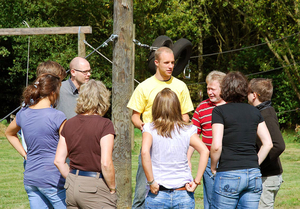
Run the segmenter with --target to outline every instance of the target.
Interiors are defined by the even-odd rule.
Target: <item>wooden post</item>
[[[85,44],[84,42],[85,38],[85,34],[80,31],[79,30],[78,37],[78,55],[79,57],[83,57],[83,59],[86,55]]]
[[[114,22],[113,33],[118,35],[118,39],[115,43],[114,47],[113,56],[112,83],[113,83],[112,90],[112,121],[115,127],[116,135],[114,151],[114,164],[116,172],[116,177],[118,197],[118,208],[120,209],[131,208],[132,202],[131,179],[131,146],[132,130],[131,117],[132,111],[126,107],[133,91],[133,81],[132,66],[134,62],[133,55],[133,0],[114,0]]]
[[[132,133],[131,133],[132,135],[131,138],[132,136],[131,141],[131,148],[133,151],[134,147],[134,126],[132,125],[133,126],[132,129]],[[135,71],[135,63],[136,62],[133,62],[131,71],[132,75],[132,79],[134,79]],[[132,55],[134,61],[135,61],[135,45],[133,42],[133,46]],[[135,38],[135,28],[136,30],[135,24],[133,24],[133,41]],[[134,81],[132,81],[132,89],[134,89]]]

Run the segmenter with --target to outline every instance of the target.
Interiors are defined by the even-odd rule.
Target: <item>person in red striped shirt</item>
[[[213,71],[208,74],[206,78],[207,88],[207,93],[209,98],[201,102],[196,109],[193,116],[192,121],[195,126],[197,126],[197,132],[199,136],[202,134],[202,140],[206,145],[209,150],[210,150],[212,142],[212,128],[211,124],[213,107],[227,103],[220,97],[221,89],[221,83],[226,74],[222,72],[218,71]],[[211,166],[211,159],[209,158],[207,166],[205,171],[203,175],[203,189],[204,209],[209,209],[212,195],[213,191],[214,175],[212,174],[210,166]],[[192,154],[194,150],[190,147],[188,154],[188,159],[191,159]]]

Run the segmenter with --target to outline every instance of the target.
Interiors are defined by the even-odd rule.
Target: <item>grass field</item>
[[[29,208],[29,204],[23,184],[23,159],[19,155],[12,147],[3,135],[3,129],[1,129],[0,138],[0,163],[1,167],[0,174],[0,209],[25,209]],[[300,209],[300,143],[296,143],[292,142],[294,132],[285,132],[284,137],[286,141],[286,151],[282,154],[281,159],[284,171],[283,176],[284,181],[277,196],[275,206],[276,209]],[[137,167],[138,157],[141,141],[141,136],[138,130],[135,135],[136,135],[134,148],[132,152],[132,192],[134,195],[135,182],[135,178]],[[197,188],[195,193],[196,203],[196,208],[200,209],[203,208],[203,199],[202,186]],[[192,163],[193,165],[197,165],[197,160],[199,159],[199,155],[195,152],[193,156]],[[196,171],[196,167],[193,166],[193,171]],[[193,176],[195,176],[194,172]]]

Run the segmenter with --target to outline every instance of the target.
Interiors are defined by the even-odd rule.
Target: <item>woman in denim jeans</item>
[[[28,196],[31,209],[40,209],[49,208],[62,209],[66,208],[65,199],[66,196],[64,186],[65,181],[58,170],[53,163],[59,138],[59,133],[63,125],[66,120],[66,116],[60,111],[54,109],[59,93],[61,81],[59,77],[51,74],[41,74],[36,80],[33,85],[29,85],[23,92],[24,103],[25,105],[17,114],[14,120],[8,127],[6,131],[6,137],[12,145],[26,161],[24,176],[24,186]],[[17,132],[22,128],[27,148],[27,153],[24,149],[17,136]]]
[[[273,145],[270,136],[269,132],[263,119],[259,111],[254,107],[244,102],[247,96],[248,90],[248,83],[246,78],[241,72],[229,72],[222,81],[221,90],[221,97],[228,103],[214,108],[212,116],[212,131],[213,139],[211,151],[211,169],[215,177],[211,208],[216,209],[224,208],[229,209],[241,208],[246,209],[253,209],[257,208],[262,190],[262,183],[259,165],[263,162]],[[262,146],[258,153],[256,151],[256,136],[258,135],[262,142]]]
[[[194,192],[197,187],[200,183],[203,174],[207,164],[209,152],[204,143],[199,138],[197,134],[197,127],[183,121],[179,101],[177,95],[170,88],[166,88],[157,94],[153,104],[152,110],[153,122],[145,124],[143,128],[143,138],[141,155],[143,166],[147,180],[148,188],[148,194],[145,201],[145,208],[182,208],[190,209],[195,207]],[[194,180],[193,179],[190,168],[188,164],[187,153],[189,146],[194,147],[200,153],[200,157],[197,174]]]

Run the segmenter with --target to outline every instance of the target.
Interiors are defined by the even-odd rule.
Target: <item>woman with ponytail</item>
[[[56,104],[59,97],[59,91],[61,82],[59,77],[51,74],[41,74],[33,84],[26,87],[23,93],[23,108],[17,114],[15,118],[8,127],[5,133],[8,140],[11,144],[27,162],[26,163],[24,175],[24,186],[29,199],[31,209],[52,208],[66,208],[65,203],[65,192],[64,185],[65,181],[58,170],[53,163],[59,138],[59,133],[66,119],[65,115],[61,112],[53,108]],[[17,136],[17,132],[22,129],[27,146],[27,153],[24,149]]]

